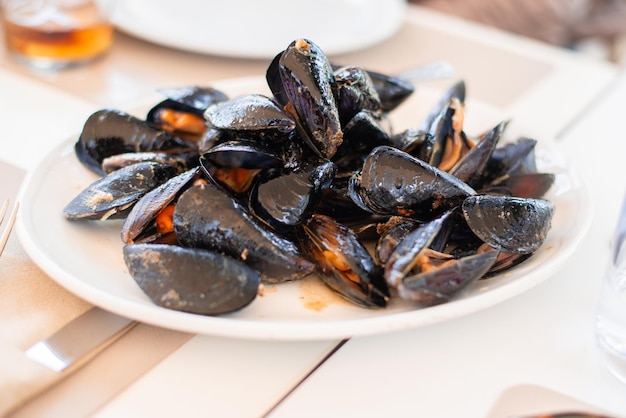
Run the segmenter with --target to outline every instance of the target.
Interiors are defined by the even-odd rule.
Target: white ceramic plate
[[[29,173],[21,191],[21,209],[18,221],[18,233],[24,247],[30,256],[43,270],[64,287],[95,305],[139,321],[182,331],[223,336],[275,340],[298,340],[331,339],[395,331],[444,321],[484,309],[529,289],[557,272],[572,253],[589,226],[591,213],[590,201],[587,190],[560,155],[556,146],[551,141],[541,140],[536,148],[539,170],[556,173],[556,182],[547,197],[557,205],[551,228],[543,247],[526,262],[509,272],[488,280],[481,280],[455,301],[421,310],[395,300],[387,309],[369,310],[354,306],[334,295],[314,278],[296,282],[267,287],[264,296],[256,298],[250,305],[238,312],[218,317],[195,315],[162,308],[153,304],[129,275],[123,261],[120,233],[121,221],[91,222],[70,222],[64,219],[62,212],[64,205],[97,177],[78,162],[73,152],[74,136],[55,149]],[[393,113],[396,130],[417,126],[441,93],[421,86],[414,96]],[[483,132],[500,122],[501,112],[483,103],[468,100],[464,129],[471,134]],[[261,78],[229,80],[215,85],[233,96],[242,93],[268,93]],[[136,112],[138,117],[146,113]]]
[[[312,39],[329,55],[349,52],[367,47],[386,39],[397,31],[404,20],[406,0],[238,0],[220,1],[178,0],[174,5],[171,1],[153,0],[126,0],[115,2],[111,18],[117,28],[136,37],[169,47],[196,52],[226,56],[250,58],[272,58],[294,39],[302,37]]]

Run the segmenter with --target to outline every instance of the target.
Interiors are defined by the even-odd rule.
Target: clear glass
[[[603,359],[611,373],[626,384],[626,244],[626,200],[621,210],[615,236],[612,242],[611,255],[602,282],[601,292],[596,314],[595,329],[597,343],[600,348]]]
[[[75,65],[90,61],[100,56],[110,48],[113,40],[113,27],[96,1],[86,0],[0,0],[0,7],[2,14],[2,25],[4,32],[5,44],[10,55],[19,61],[36,68],[49,69],[57,69]]]

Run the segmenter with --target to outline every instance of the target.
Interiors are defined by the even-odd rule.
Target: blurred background
[[[626,63],[626,0],[455,0],[409,0],[413,3],[529,37],[621,64]]]

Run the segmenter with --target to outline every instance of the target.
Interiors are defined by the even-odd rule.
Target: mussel
[[[554,204],[548,200],[542,199],[523,198],[511,196],[474,195],[464,200],[462,204],[463,215],[472,231],[484,242],[497,249],[508,252],[524,254],[536,251],[543,243],[551,226],[551,222],[554,212]]]
[[[466,197],[475,194],[474,190],[466,184],[455,177],[432,166],[404,152],[389,146],[379,146],[370,153],[364,163],[361,171],[353,176],[350,183],[350,195],[359,206],[367,210],[381,214],[406,216],[424,220],[431,219],[449,209],[460,204]]]
[[[299,39],[294,41],[284,50],[280,56],[278,64],[284,95],[289,100],[287,109],[292,111],[296,119],[297,126],[302,134],[303,139],[322,157],[329,159],[334,155],[343,139],[338,106],[335,98],[336,84],[332,68],[326,56],[319,46],[306,39]]]
[[[298,279],[311,273],[315,265],[304,258],[295,244],[279,235],[254,218],[245,208],[221,189],[210,184],[193,187],[185,191],[179,198],[174,213],[174,229],[179,242],[186,247],[209,249],[227,254],[257,270],[266,283],[275,283]]]
[[[75,153],[78,159],[88,168],[100,175],[106,174],[101,165],[102,161],[107,157],[130,152],[161,151],[171,149],[185,149],[191,146],[188,142],[156,128],[146,121],[121,111],[104,109],[93,113],[86,121],[79,138],[75,145]]]
[[[138,200],[146,194],[176,175],[178,171],[175,166],[151,162],[146,162],[126,166],[98,179],[83,190],[64,207],[64,215],[69,220],[104,220],[117,217],[123,217]]]
[[[300,244],[309,258],[316,263],[321,272],[320,277],[325,284],[346,299],[358,305],[369,308],[385,307],[389,298],[389,292],[386,284],[382,276],[382,271],[356,236],[353,231],[327,216],[314,214],[299,230],[298,236]]]
[[[130,274],[142,290],[157,306],[193,313],[207,315],[217,315],[239,310],[251,303],[258,294],[261,278],[255,270],[238,261],[219,253],[164,244],[134,244],[123,247],[124,259]]]

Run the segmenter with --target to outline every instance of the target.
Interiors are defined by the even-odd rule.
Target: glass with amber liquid
[[[95,1],[79,0],[0,0],[0,5],[6,45],[9,53],[18,60],[36,68],[55,69],[71,66],[89,61],[101,55],[109,49],[113,40],[113,26],[107,19],[103,10]]]

